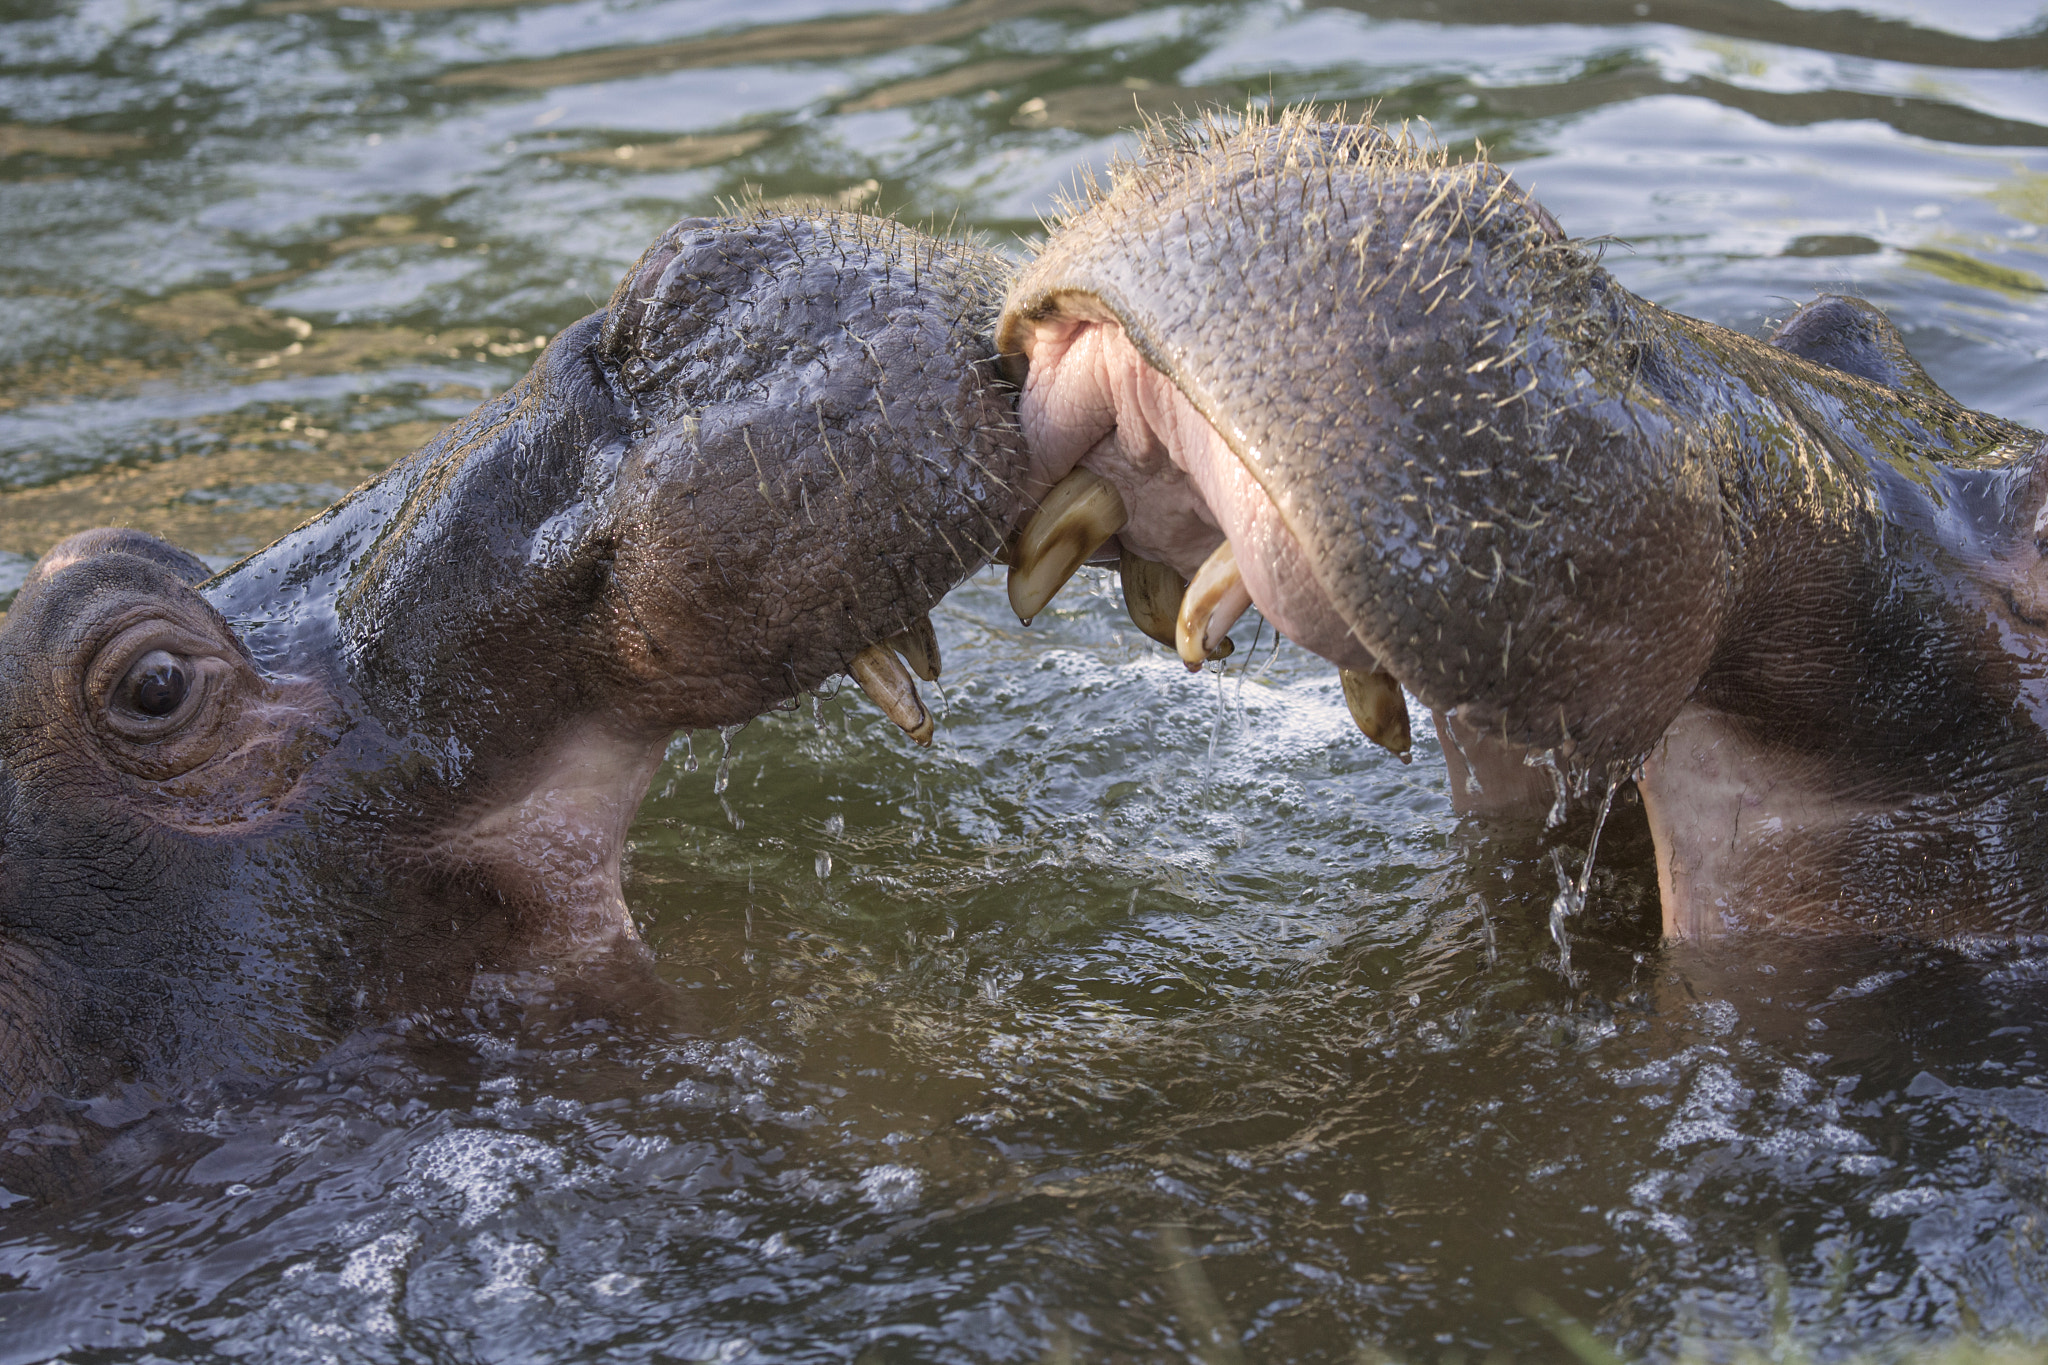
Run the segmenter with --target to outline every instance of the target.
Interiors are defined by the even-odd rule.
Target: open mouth
[[[1254,605],[1279,633],[1339,667],[1347,705],[1364,734],[1408,762],[1411,749],[1407,710],[1398,683],[1350,627],[1319,580],[1285,514],[1238,456],[1231,442],[1181,389],[1147,360],[1121,317],[1091,293],[1059,293],[1042,309],[1009,318],[998,348],[1029,362],[1018,410],[1030,452],[1029,489],[1039,503],[1010,546],[1009,596],[1020,618],[1029,623],[1083,564],[1112,557],[1119,567],[1126,607],[1134,623],[1150,637],[1174,649],[1190,670],[1230,653],[1229,629]]]

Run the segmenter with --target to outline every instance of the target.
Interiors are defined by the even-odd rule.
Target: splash
[[[1586,855],[1575,879],[1565,871],[1562,849],[1552,848],[1552,858],[1560,889],[1552,904],[1549,917],[1550,933],[1559,951],[1559,970],[1566,980],[1576,986],[1577,977],[1571,965],[1571,949],[1566,923],[1583,910],[1596,861],[1601,835],[1621,780],[1610,774],[1596,814]],[[1558,779],[1559,805],[1565,802],[1565,785],[1562,774],[1553,758],[1551,766]],[[1548,827],[1555,828],[1561,819],[1554,810]]]

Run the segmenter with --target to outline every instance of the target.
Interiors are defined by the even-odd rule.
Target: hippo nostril
[[[164,650],[155,650],[143,656],[129,671],[126,688],[132,710],[142,715],[159,718],[172,714],[183,704],[189,692],[190,680],[184,661]]]

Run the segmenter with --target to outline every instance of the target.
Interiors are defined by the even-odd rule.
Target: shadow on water
[[[1192,677],[1126,625],[1108,582],[1087,572],[1027,633],[985,576],[937,613],[947,664],[937,744],[916,752],[854,692],[677,744],[633,835],[627,890],[662,983],[652,995],[593,980],[501,980],[285,1078],[226,1077],[203,1095],[118,1094],[9,1119],[0,1164],[0,1361],[93,1360],[1278,1360],[1568,1358],[1543,1303],[1630,1355],[1797,1340],[1821,1354],[2045,1327],[2048,962],[2033,944],[1981,950],[1841,940],[1662,944],[1643,818],[1623,794],[1562,962],[1549,914],[1591,831],[1458,822],[1432,741],[1404,768],[1356,735],[1330,672],[1247,622],[1228,672]],[[267,540],[519,376],[543,340],[591,308],[659,227],[738,195],[826,195],[1023,243],[1062,185],[1129,143],[1138,114],[1244,97],[1365,103],[1509,158],[1571,230],[1621,237],[1607,264],[1653,299],[1753,332],[1819,288],[1852,288],[1886,307],[1938,379],[1974,406],[2041,422],[2048,44],[2030,6],[1801,8],[1755,0],[1638,5],[981,3],[927,6],[282,1],[21,7],[0,32],[0,594],[50,542],[90,524],[138,524],[222,562]]]

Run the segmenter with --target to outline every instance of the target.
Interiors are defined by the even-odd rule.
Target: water
[[[1587,800],[1557,830],[1458,823],[1433,740],[1404,769],[1350,727],[1334,672],[1244,625],[1229,677],[1191,677],[1123,620],[1108,579],[1087,573],[1026,632],[984,576],[936,614],[948,675],[938,740],[919,752],[852,690],[722,739],[715,773],[679,745],[632,837],[627,894],[672,993],[628,1007],[603,982],[513,983],[274,1085],[226,1085],[138,1123],[107,1186],[36,1191],[0,1212],[0,1361],[91,1360],[1350,1360],[1364,1346],[1416,1360],[1563,1357],[1546,1303],[1634,1354],[1792,1338],[1824,1352],[1999,1330],[2048,1336],[2048,1097],[2036,1037],[2048,1021],[2048,958],[2029,946],[1985,953],[1775,940],[1662,946],[1640,809],[1623,789],[1560,958],[1548,911],[1593,833]],[[1134,115],[1237,96],[1365,103],[1494,150],[1638,292],[1753,332],[1823,287],[1856,289],[1890,309],[1935,377],[1975,406],[2047,423],[2048,85],[2037,4],[1507,3],[1186,4],[1013,0],[839,10],[824,3],[78,2],[10,6],[0,46],[0,592],[61,534],[116,520],[160,532],[219,562],[259,545],[519,376],[541,340],[595,305],[660,226],[738,195],[827,195],[1020,243],[1077,170],[1127,146]],[[66,1138],[14,1129],[13,1148]]]

